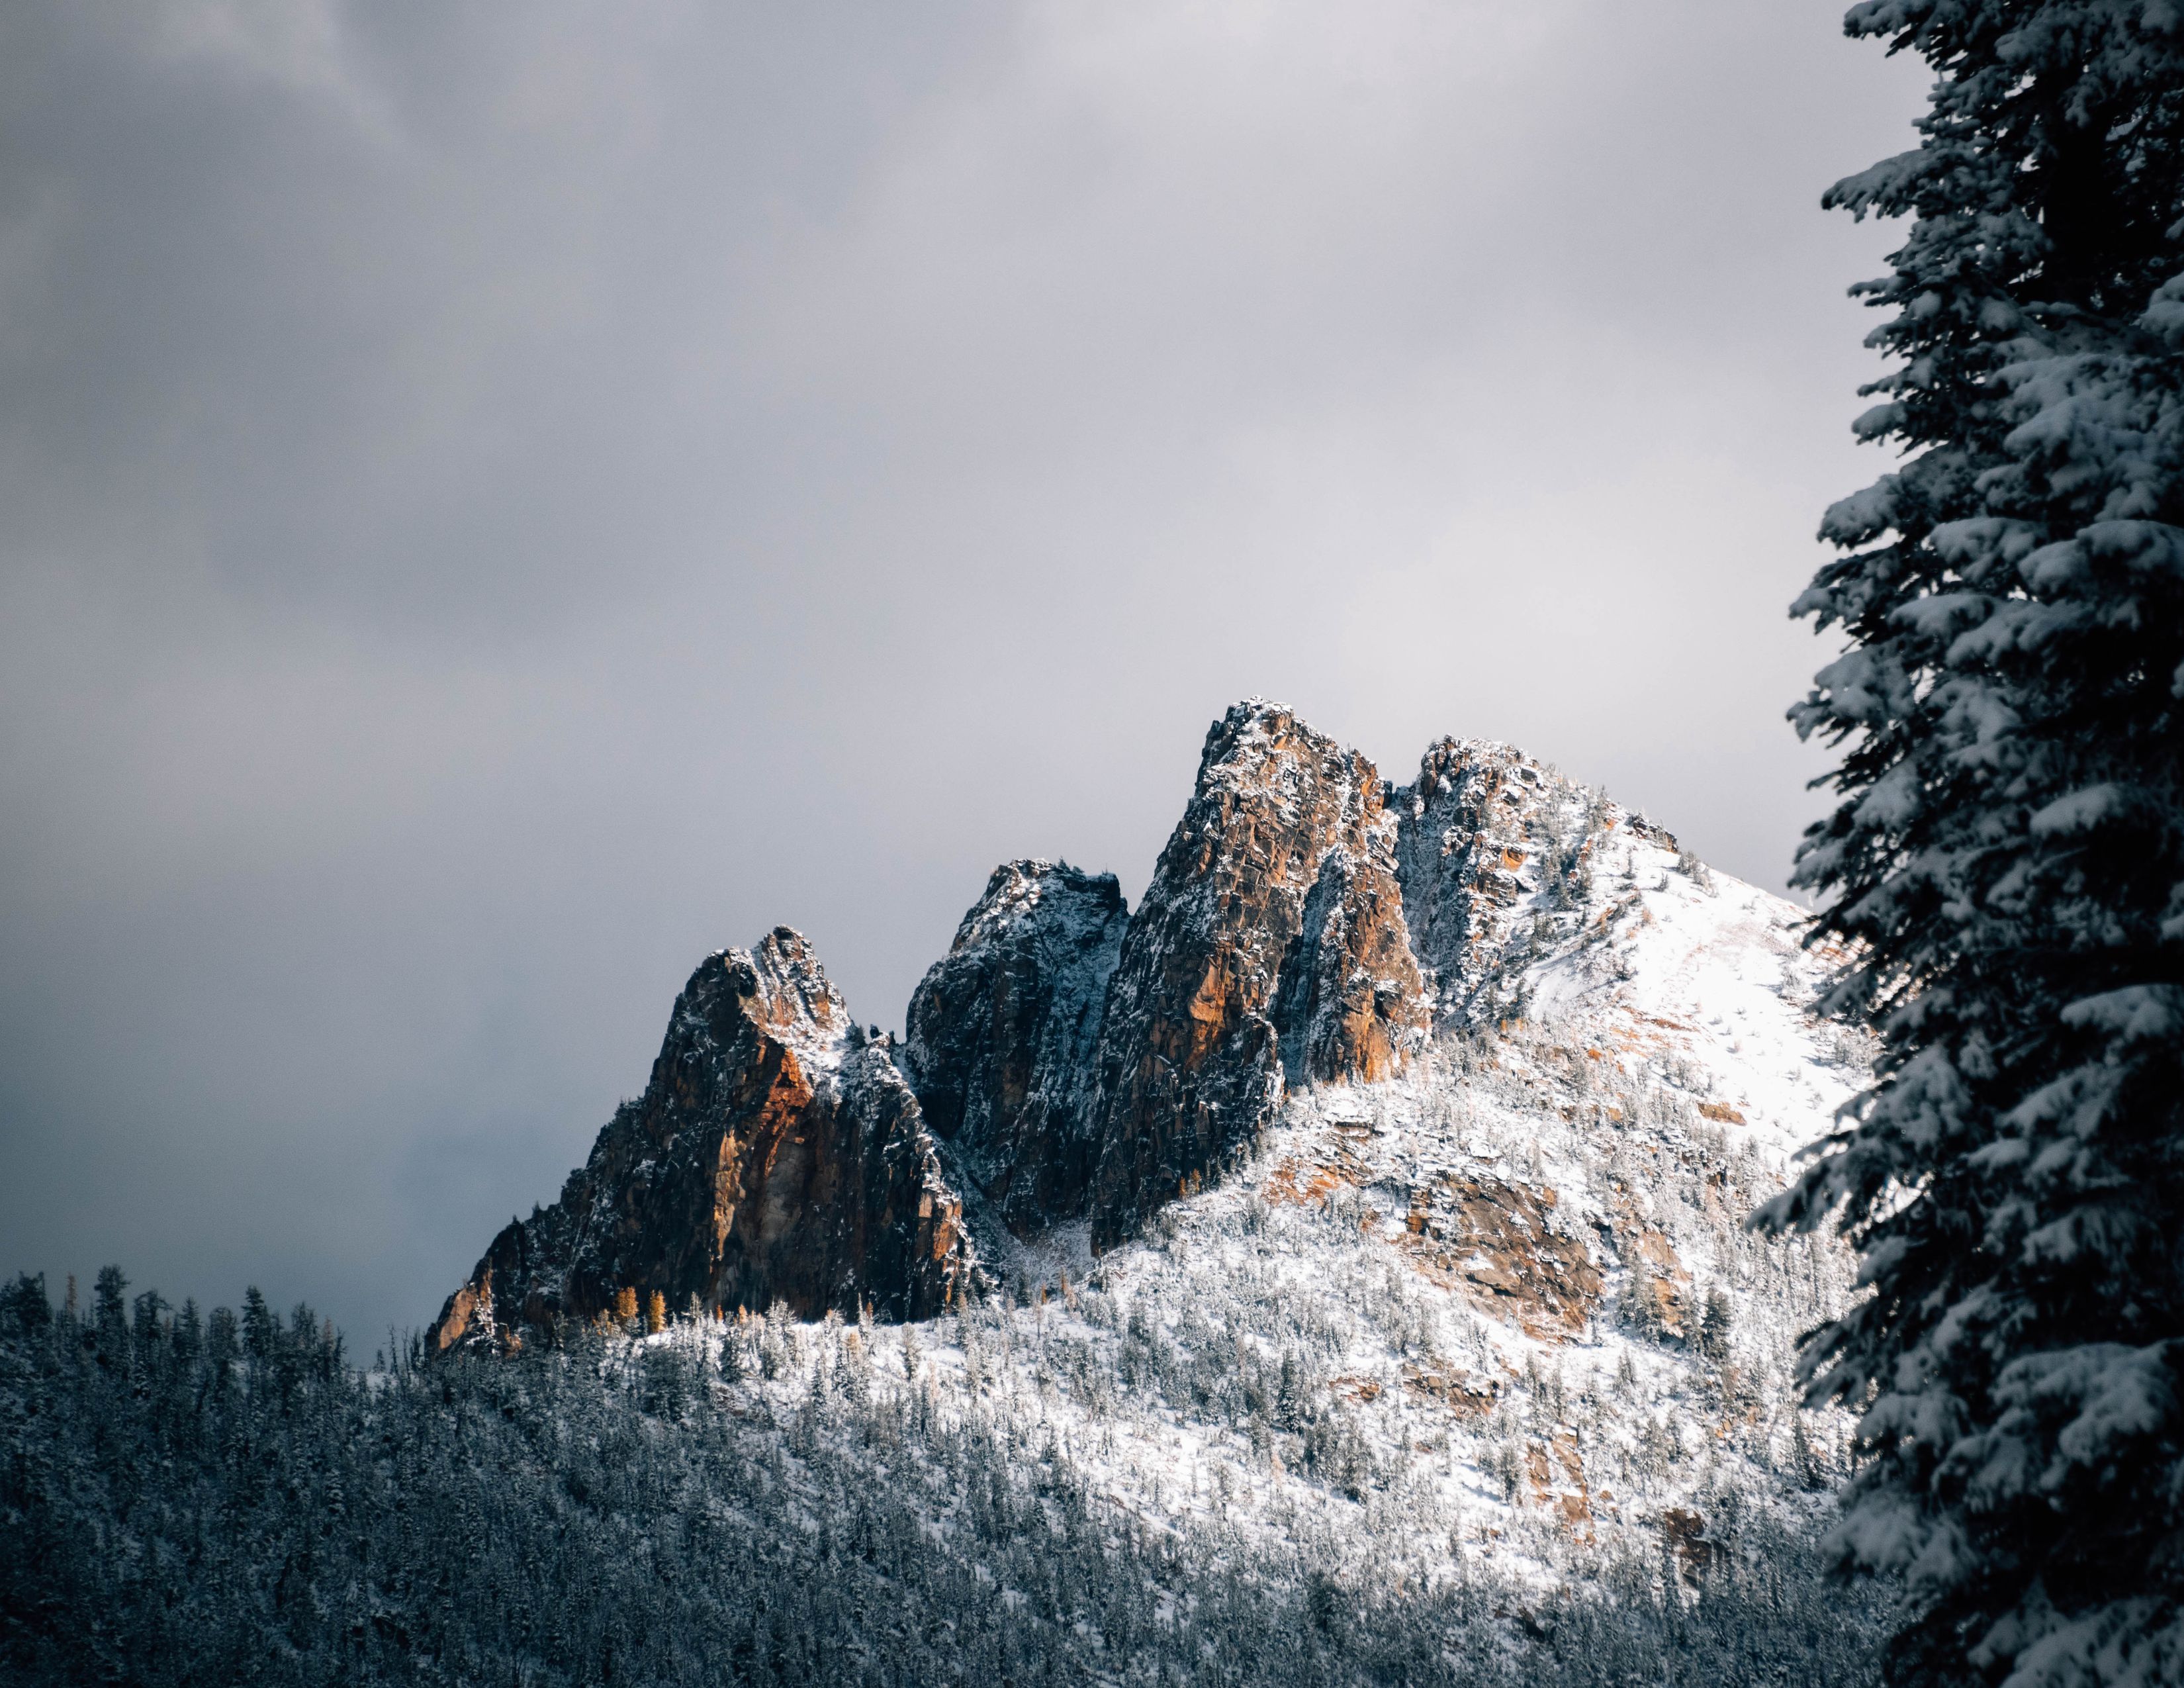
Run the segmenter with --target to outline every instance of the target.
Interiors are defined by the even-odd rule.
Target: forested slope
[[[1301,1531],[1285,1546],[1188,1515],[1150,1520],[1100,1496],[1100,1481],[1033,1418],[933,1386],[943,1355],[954,1372],[1001,1342],[999,1310],[930,1326],[921,1387],[904,1374],[902,1334],[761,1322],[733,1337],[686,1323],[646,1340],[587,1338],[566,1351],[359,1371],[309,1312],[170,1316],[148,1295],[125,1307],[117,1273],[82,1319],[50,1312],[35,1279],[12,1286],[0,1325],[0,1674],[26,1682],[1860,1682],[1863,1631],[1821,1593],[1799,1545],[1769,1530],[1691,1587],[1654,1554],[1612,1558],[1595,1584],[1549,1593],[1513,1584],[1472,1556],[1423,1588],[1374,1557],[1370,1537]]]

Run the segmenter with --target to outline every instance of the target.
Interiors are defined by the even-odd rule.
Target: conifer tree
[[[244,1350],[252,1359],[262,1361],[270,1358],[278,1334],[277,1316],[273,1313],[258,1286],[247,1286],[241,1323]]]
[[[1912,1606],[1891,1658],[1898,1680],[2039,1685],[2184,1681],[2184,10],[2165,0],[1864,0],[1846,29],[1924,56],[1936,74],[1917,148],[1836,185],[1826,203],[1911,220],[1890,275],[1856,289],[1888,315],[1869,340],[1895,360],[1855,431],[1903,453],[1899,467],[1826,513],[1821,537],[1841,548],[1795,608],[1848,640],[1792,716],[1802,733],[1842,747],[1835,812],[1807,835],[1796,877],[1828,900],[1814,934],[1848,952],[1830,1003],[1880,1034],[1878,1074],[1794,1189],[1756,1217],[1762,1226],[1810,1228],[1839,1214],[1863,1253],[1870,1296],[1812,1338],[1804,1360],[1812,1391],[1861,1407],[1861,1462],[1836,1540],[1848,1565],[1903,1573]]]
[[[94,1324],[102,1352],[111,1361],[117,1359],[125,1347],[125,1293],[129,1281],[116,1265],[108,1265],[98,1270],[94,1286]]]

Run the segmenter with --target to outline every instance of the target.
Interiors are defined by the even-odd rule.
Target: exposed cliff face
[[[950,1142],[956,1159],[1008,1227],[1022,1234],[1082,1215],[1095,1157],[1089,1106],[1102,1006],[1129,922],[1115,876],[1088,874],[1063,864],[1021,860],[996,868],[981,899],[965,916],[947,956],[929,970],[912,996],[907,1016],[904,1061],[933,1131]]]
[[[777,1298],[804,1318],[870,1301],[893,1318],[924,1318],[944,1306],[969,1264],[957,1198],[947,1184],[918,1105],[883,1043],[866,1040],[800,935],[779,928],[752,951],[730,950],[706,958],[682,991],[644,1097],[619,1109],[554,1206],[505,1228],[444,1310],[432,1334],[435,1348],[510,1336],[607,1311],[625,1286],[681,1311],[694,1296],[706,1308],[764,1307]]]
[[[1307,896],[1300,928],[1284,957],[1274,1011],[1285,1072],[1291,1078],[1383,1080],[1395,1076],[1420,1045],[1429,1023],[1427,998],[1408,936],[1401,891],[1394,873],[1395,817],[1380,806],[1377,788],[1367,794],[1369,815],[1323,859],[1319,876]]]
[[[1162,854],[1111,983],[1099,1045],[1094,1128],[1100,1143],[1092,1200],[1094,1239],[1102,1247],[1129,1234],[1153,1208],[1223,1164],[1263,1128],[1283,1094],[1284,1045],[1306,1078],[1387,1076],[1423,1041],[1429,1012],[1405,929],[1383,787],[1372,765],[1274,705],[1256,701],[1234,706],[1208,735],[1192,800]]]

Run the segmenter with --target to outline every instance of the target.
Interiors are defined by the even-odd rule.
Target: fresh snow
[[[1862,1051],[1809,1012],[1829,961],[1801,948],[1801,910],[1683,856],[1657,830],[1610,820],[1593,839],[1588,891],[1522,973],[1523,1017],[1446,1034],[1397,1082],[1294,1090],[1252,1159],[1228,1179],[1162,1209],[1143,1238],[1095,1259],[1081,1224],[1028,1243],[989,1235],[984,1266],[1005,1292],[922,1326],[798,1325],[779,1319],[684,1327],[652,1340],[701,1344],[710,1371],[734,1348],[722,1400],[773,1418],[833,1390],[903,1390],[942,1421],[1008,1424],[1112,1506],[1159,1529],[1206,1529],[1240,1545],[1316,1541],[1338,1562],[1345,1542],[1372,1540],[1380,1561],[1425,1587],[1479,1565],[1547,1593],[1618,1558],[1656,1557],[1696,1588],[1713,1557],[1817,1533],[1845,1458],[1847,1419],[1796,1406],[1795,1337],[1842,1309],[1852,1290],[1849,1254],[1828,1239],[1766,1241],[1742,1227],[1862,1080]],[[1569,1318],[1527,1299],[1525,1251],[1497,1260],[1481,1240],[1435,1246],[1429,1215],[1483,1192],[1555,1240],[1548,1253],[1596,1274],[1597,1290]],[[1710,1299],[1728,1313],[1726,1334],[1702,1332]],[[1538,890],[1513,916],[1546,915]]]

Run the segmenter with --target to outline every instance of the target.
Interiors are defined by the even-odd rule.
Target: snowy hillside
[[[1193,793],[1138,909],[1126,909],[1114,878],[1038,860],[1003,864],[911,1003],[907,1041],[866,1037],[796,933],[707,959],[684,991],[643,1100],[624,1106],[555,1206],[504,1230],[441,1317],[432,1346],[503,1352],[620,1329],[644,1304],[690,1322],[652,1340],[698,1348],[730,1412],[772,1416],[797,1401],[890,1380],[926,1418],[1011,1435],[1070,1468],[1072,1484],[1149,1526],[1207,1529],[1260,1552],[1312,1539],[1338,1579],[1362,1555],[1410,1586],[1435,1588],[1476,1562],[1539,1596],[1666,1554],[1689,1589],[1761,1542],[1810,1539],[1844,1456],[1845,1423],[1795,1406],[1793,1342],[1852,1293],[1848,1256],[1826,1240],[1759,1241],[1741,1227],[1861,1082],[1862,1052],[1810,1013],[1830,959],[1802,949],[1799,910],[1700,864],[1648,819],[1503,744],[1443,738],[1403,787],[1277,703],[1247,699],[1212,724]]]
[[[1794,1406],[1792,1340],[1850,1294],[1848,1256],[1830,1243],[1760,1241],[1740,1225],[1859,1079],[1856,1050],[1808,1015],[1821,965],[1799,948],[1796,908],[1682,856],[1660,835],[1566,789],[1574,822],[1592,812],[1582,896],[1535,885],[1506,922],[1507,999],[1523,1017],[1444,1033],[1405,1077],[1377,1084],[1327,1084],[1290,1093],[1262,1149],[1237,1173],[1162,1209],[1146,1237],[1095,1258],[1081,1223],[1027,1242],[983,1228],[984,1264],[1005,1293],[925,1325],[708,1319],[650,1340],[699,1346],[730,1410],[783,1414],[839,1392],[908,1391],[941,1418],[1009,1426],[1106,1501],[1156,1528],[1210,1532],[1262,1552],[1311,1541],[1338,1578],[1362,1569],[1428,1585],[1483,1567],[1552,1596],[1610,1564],[1672,1563],[1685,1589],[1697,1591],[1727,1554],[1765,1557],[1814,1532],[1843,1457],[1845,1421]]]

